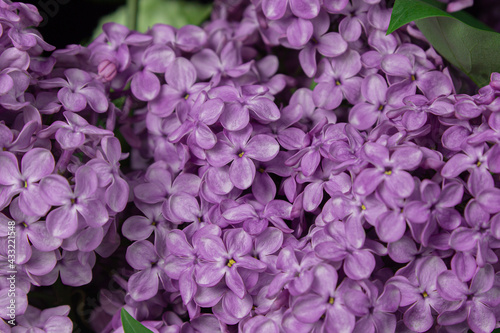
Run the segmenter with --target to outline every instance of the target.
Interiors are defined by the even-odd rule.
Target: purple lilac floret
[[[0,280],[0,331],[5,332],[70,332],[73,328],[68,305],[38,310],[27,297],[61,282],[60,286],[99,288],[98,302],[89,319],[94,332],[124,332],[119,316],[122,307],[154,333],[287,333],[390,332],[487,333],[500,326],[500,180],[500,74],[492,73],[490,84],[475,92],[458,91],[460,78],[439,56],[411,24],[385,37],[391,11],[382,0],[323,0],[216,1],[211,19],[201,27],[186,26],[179,29],[159,23],[143,34],[113,22],[103,25],[103,33],[87,47],[72,45],[56,51],[32,28],[43,20],[34,6],[0,0],[0,264],[3,276],[9,266],[16,264],[16,326],[9,325],[7,275]],[[472,0],[445,1],[450,12],[472,5]],[[15,230],[17,249],[15,261],[9,261],[8,240]]]

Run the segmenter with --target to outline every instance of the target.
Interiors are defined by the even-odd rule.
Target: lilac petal
[[[415,81],[411,81],[409,78],[400,82],[393,84],[388,88],[387,93],[387,101],[389,105],[394,106],[403,106],[403,101],[405,97],[415,95],[416,91],[416,85]]]
[[[430,101],[440,96],[447,96],[453,92],[453,86],[450,78],[440,71],[430,71],[421,75],[418,79],[418,87]]]
[[[319,182],[308,184],[304,190],[303,203],[304,209],[309,212],[311,212],[318,208],[323,198],[323,184]]]
[[[194,131],[195,138],[195,142],[202,148],[206,150],[210,149],[214,147],[217,141],[217,138],[207,125],[203,124],[198,124],[198,125]]]
[[[394,170],[391,175],[385,178],[385,184],[389,190],[400,198],[405,198],[409,197],[412,193],[414,189],[415,184],[412,177],[408,172],[399,170]]]
[[[468,314],[467,307],[463,306],[456,310],[448,311],[442,313],[438,316],[437,320],[439,324],[448,326],[449,325],[453,325],[458,324],[464,322],[467,318]]]
[[[453,207],[457,205],[462,202],[463,192],[464,194],[464,188],[460,183],[456,182],[452,182],[445,185],[442,190],[440,196],[438,205],[441,207]]]
[[[219,58],[215,52],[210,49],[203,49],[203,50],[195,54],[191,59],[192,64],[194,65],[197,71],[198,77],[201,80],[205,80],[210,78],[214,75],[219,71],[219,67],[221,66]]]
[[[392,285],[386,285],[385,289],[381,296],[377,299],[377,308],[379,311],[391,313],[395,312],[398,308],[400,303],[401,298],[401,294],[398,288]]]
[[[71,111],[77,112],[86,108],[87,102],[86,96],[78,92],[72,92],[68,87],[64,87],[58,92],[57,96],[63,105],[66,110]]]
[[[483,191],[481,193],[477,199],[482,208],[487,212],[491,214],[495,214],[499,212],[500,212],[500,189],[496,188],[491,188]]]
[[[383,180],[383,173],[379,170],[374,168],[370,168],[364,170],[355,178],[353,186],[354,192],[362,196],[366,196],[372,193]]]
[[[196,81],[196,70],[192,63],[188,60],[184,58],[180,57],[175,59],[173,63],[168,67],[165,73],[165,77],[168,84],[173,87],[178,91],[182,93],[187,93],[187,91]]]
[[[317,69],[316,54],[316,47],[312,45],[308,44],[306,47],[299,52],[299,58],[300,64],[305,74],[309,77],[313,77],[316,73]]]
[[[108,221],[109,217],[108,212],[105,206],[101,201],[96,200],[92,200],[82,204],[75,205],[77,210],[84,218],[88,225],[95,228],[102,227]]]
[[[298,263],[294,250],[290,247],[289,246],[284,248],[280,251],[276,265],[277,268],[282,270],[286,270],[287,271],[291,269],[295,269],[298,267]]]
[[[224,277],[225,271],[220,265],[212,263],[201,264],[196,266],[195,270],[196,282],[201,286],[205,286],[209,287],[214,286]]]
[[[85,252],[89,252],[95,250],[99,246],[103,239],[104,235],[103,228],[99,227],[95,228],[89,227],[79,232],[77,240],[77,246],[79,250]]]
[[[345,329],[347,333],[352,331],[355,325],[355,316],[350,312],[346,308],[338,306],[336,307],[327,307],[327,314],[325,324],[325,326],[332,329],[327,333],[340,332]]]
[[[71,236],[76,232],[78,226],[77,215],[77,210],[71,207],[64,206],[58,208],[54,210],[49,213],[46,219],[46,223],[48,231],[55,237],[63,239],[67,238]]]
[[[316,106],[329,110],[332,110],[336,108],[341,104],[343,97],[342,92],[339,86],[335,85],[335,83],[320,83],[314,88],[313,95],[313,99]]]
[[[132,216],[125,220],[122,226],[122,232],[124,236],[130,240],[144,240],[148,238],[151,234],[155,228],[149,219],[143,216]]]
[[[412,147],[402,147],[396,149],[391,156],[391,162],[399,168],[407,170],[412,170],[418,167],[423,157],[423,153],[420,149]]]
[[[418,251],[415,243],[410,237],[404,236],[399,240],[388,244],[388,253],[392,260],[399,263],[407,263],[413,260],[418,253]]]
[[[259,134],[250,139],[247,144],[244,150],[244,154],[249,158],[264,162],[272,160],[278,154],[279,150],[279,145],[275,139],[270,136],[262,134]]]
[[[132,79],[131,84],[131,90],[135,97],[142,101],[150,101],[154,99],[160,92],[161,87],[158,77],[154,74],[148,71],[143,70],[135,74]]]
[[[444,166],[441,171],[441,175],[446,178],[454,178],[464,171],[468,169],[473,161],[472,158],[464,154],[456,154],[448,160],[448,161]]]
[[[227,232],[225,236],[225,240],[227,251],[230,256],[243,256],[251,251],[252,247],[252,240],[251,236],[247,234],[244,230],[240,229],[234,229]]]
[[[430,210],[427,204],[421,201],[413,201],[405,205],[404,210],[404,214],[407,219],[411,222],[416,223],[424,223],[428,221],[430,217]]]
[[[53,237],[48,231],[44,222],[37,222],[31,224],[27,230],[27,234],[31,242],[36,249],[46,252],[54,250],[61,246],[62,240],[58,238]]]
[[[179,194],[174,194],[170,197],[169,202],[171,212],[183,222],[192,222],[197,221],[200,216],[200,208],[197,200],[192,196],[188,194],[184,193],[177,193]]]
[[[193,272],[193,268],[189,269],[188,269],[180,276],[179,281],[179,288],[184,305],[185,304],[189,303],[193,297],[197,290],[197,286],[195,282],[192,277]]]
[[[223,309],[229,313],[232,316],[236,318],[243,318],[249,314],[251,310],[253,305],[253,301],[251,295],[246,295],[242,297],[234,293],[229,292],[225,294],[222,303]]]
[[[262,5],[262,9],[266,18],[270,19],[271,20],[277,20],[281,18],[285,13],[287,6],[287,1],[285,0],[263,0]]]
[[[274,182],[267,172],[256,172],[254,183],[252,185],[252,193],[257,200],[262,203],[266,204],[272,200],[273,200],[276,195],[276,186]]]
[[[255,250],[258,254],[263,255],[267,255],[275,253],[281,246],[283,242],[283,233],[278,229],[272,227],[266,228],[264,232],[259,235],[255,240]]]
[[[358,40],[361,35],[362,31],[362,27],[359,19],[357,19],[348,16],[343,19],[342,20],[339,25],[339,31],[342,36],[346,41],[350,42],[354,42]]]
[[[85,134],[81,132],[75,132],[67,128],[60,128],[56,133],[55,137],[57,141],[63,149],[74,149],[80,147],[85,141]]]
[[[305,45],[309,41],[312,36],[313,32],[313,27],[312,23],[308,20],[299,18],[294,20],[288,27],[287,30],[287,35],[288,41],[293,48],[299,48]]]
[[[205,31],[199,27],[192,25],[186,25],[182,27],[177,31],[176,41],[176,45],[182,50],[186,52],[193,52],[200,48],[201,46],[205,44],[207,37]]]
[[[116,212],[120,212],[124,210],[128,200],[129,196],[129,187],[126,181],[119,177],[115,177],[113,181],[106,191],[105,196],[106,202],[110,209]]]
[[[82,166],[76,171],[75,178],[75,186],[74,193],[76,197],[87,198],[94,196],[98,186],[98,179],[96,174],[93,169],[87,166]]]
[[[430,329],[434,321],[431,312],[430,306],[423,301],[418,301],[405,312],[403,317],[405,325],[412,330],[416,332],[425,332]]]
[[[144,301],[150,299],[156,295],[158,291],[159,282],[157,274],[155,269],[147,268],[140,271],[131,276],[128,282],[128,289],[131,297],[136,301]]]
[[[465,300],[467,296],[468,289],[466,284],[458,279],[455,273],[451,271],[445,271],[438,276],[437,281],[437,289],[440,295],[445,299],[450,301],[454,301]]]
[[[320,8],[320,4],[319,0],[290,0],[290,7],[293,14],[298,17],[305,19],[312,19],[319,15]]]
[[[49,150],[41,148],[34,148],[26,153],[23,157],[21,164],[21,173],[26,177],[28,182],[35,182],[48,175],[52,173],[54,169],[55,165],[54,158]]]
[[[320,318],[325,312],[327,304],[328,304],[323,298],[313,294],[308,294],[300,297],[294,302],[293,311],[294,316],[300,321],[306,323],[313,323],[319,320]]]
[[[229,171],[230,178],[235,187],[241,189],[246,189],[250,187],[255,177],[255,165],[251,159],[244,156],[240,158],[236,158],[230,166]]]
[[[200,256],[202,258],[209,261],[213,261],[222,258],[226,257],[227,252],[223,243],[221,239],[217,237],[211,236],[206,236],[208,237],[203,237],[199,240],[197,244]]]
[[[336,288],[338,280],[338,276],[337,272],[335,268],[329,265],[325,264],[318,264],[314,269],[315,283],[313,283],[312,288],[315,292],[325,298],[331,296],[332,293]]]
[[[135,242],[127,248],[126,257],[127,263],[135,269],[139,270],[143,270],[152,266],[158,259],[154,246],[151,242],[145,240]]]
[[[356,250],[352,253],[347,255],[344,262],[344,271],[348,277],[354,280],[361,280],[369,277],[373,271],[375,267],[375,259],[373,255],[367,250]]]
[[[473,249],[476,245],[477,241],[475,237],[476,235],[476,231],[464,227],[460,227],[453,231],[450,238],[450,246],[454,249],[461,251],[469,251]]]
[[[319,244],[314,247],[314,250],[317,255],[322,258],[329,259],[335,261],[339,261],[343,260],[346,256],[347,252],[344,245],[333,242],[326,241]]]
[[[264,97],[260,97],[262,98],[257,98],[249,100],[247,104],[248,109],[254,112],[258,119],[267,122],[277,121],[280,117],[280,113],[278,108],[274,102],[268,98]]]
[[[268,291],[266,297],[269,298],[273,298],[277,296],[278,294],[287,283],[293,279],[293,277],[285,273],[280,273],[276,275],[275,274],[274,278],[269,285]]]
[[[375,143],[368,142],[363,146],[363,151],[368,161],[377,166],[385,166],[389,161],[389,150],[385,146]]]
[[[403,236],[406,229],[406,223],[402,214],[396,212],[390,211],[379,216],[377,220],[376,230],[378,235],[382,241],[390,243],[400,240]]]
[[[382,70],[387,74],[392,76],[409,77],[412,73],[412,66],[407,56],[399,54],[391,54],[386,56],[382,59],[381,66]]]
[[[40,199],[41,196],[40,187],[35,184],[31,184],[27,190],[21,192],[19,196],[19,207],[26,215],[31,216],[44,216],[48,211],[51,207],[47,203]]]
[[[238,273],[235,267],[234,269],[229,269],[226,275],[225,280],[227,285],[234,293],[235,294],[241,299],[245,296],[246,292],[245,286],[241,277]]]
[[[317,48],[318,52],[327,57],[336,57],[342,54],[347,50],[348,46],[347,42],[342,37],[339,33],[332,32],[324,35],[319,39],[319,43]]]
[[[90,106],[93,110],[99,113],[103,113],[107,111],[109,104],[108,100],[106,96],[100,89],[93,87],[87,87],[79,91],[84,97],[85,95],[86,100]]]
[[[382,76],[378,74],[373,74],[366,77],[363,81],[361,88],[362,95],[372,104],[377,105],[382,103],[386,101],[387,85],[386,80]]]
[[[240,103],[236,102],[234,103],[230,103],[225,105],[224,111],[220,117],[220,122],[224,128],[230,131],[237,131],[241,130],[247,126],[249,122],[249,113],[248,108],[243,106]]]
[[[0,156],[0,185],[15,185],[19,184],[19,183],[22,178],[18,168],[17,159],[11,152],[7,152]]]
[[[490,308],[480,302],[474,302],[470,309],[468,315],[467,322],[472,330],[475,332],[492,332],[496,326],[496,322],[495,315]]]
[[[315,172],[321,161],[321,157],[320,153],[316,150],[315,150],[310,149],[302,158],[301,163],[301,169],[302,173],[306,176],[310,176]]]
[[[462,252],[457,252],[453,257],[451,263],[452,270],[457,276],[461,281],[466,282],[471,280],[475,273],[477,268],[476,260],[471,254]]]
[[[349,113],[349,123],[353,125],[356,129],[360,130],[364,130],[368,129],[375,124],[379,117],[380,112],[378,111],[377,107],[371,104],[365,103],[359,103],[352,108]]]
[[[477,294],[484,293],[490,290],[493,286],[495,278],[495,272],[493,268],[490,264],[488,264],[477,271],[475,276],[473,277],[470,288],[470,292]]]
[[[428,289],[435,288],[436,280],[438,275],[448,269],[442,259],[438,257],[428,257],[421,261],[421,265],[417,265],[416,270],[416,275],[418,279],[419,283],[422,288]]]

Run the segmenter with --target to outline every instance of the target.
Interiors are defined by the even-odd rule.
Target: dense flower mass
[[[91,328],[97,332],[123,332],[119,312],[123,308],[154,333],[298,333],[390,332],[487,333],[500,326],[500,74],[492,73],[491,83],[475,93],[463,89],[471,84],[448,67],[412,23],[386,37],[391,10],[383,0],[286,0],[216,1],[211,19],[201,27],[156,25],[143,34],[114,23],[105,23],[102,34],[87,47],[72,45],[56,51],[33,28],[43,20],[33,5],[0,0],[0,265],[4,276],[10,265],[16,265],[16,326],[9,325],[9,285],[5,275],[0,281],[0,332],[72,332],[68,305],[39,310],[30,304],[30,294],[57,283],[77,288],[94,282],[96,270],[107,257],[119,266],[104,271],[117,287],[100,286],[100,305],[93,309]],[[449,12],[472,5],[473,0],[448,1]],[[9,236],[16,234],[16,259],[8,250]]]

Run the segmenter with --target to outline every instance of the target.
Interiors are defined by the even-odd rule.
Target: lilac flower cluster
[[[211,20],[202,28],[188,25],[179,29],[159,24],[142,34],[115,23],[104,24],[103,33],[87,47],[72,45],[41,58],[42,51],[53,51],[31,27],[42,20],[33,6],[0,1],[2,36],[0,95],[1,114],[0,191],[2,267],[8,265],[6,220],[15,220],[18,239],[18,326],[13,328],[0,321],[0,329],[7,332],[43,329],[64,332],[72,330],[65,305],[41,311],[27,304],[27,293],[37,287],[53,285],[59,276],[64,285],[76,287],[92,282],[92,270],[102,257],[116,256],[127,261],[112,278],[121,288],[100,291],[100,304],[90,319],[96,332],[123,332],[119,311],[124,308],[151,331],[187,333],[376,332],[491,332],[500,322],[500,145],[500,74],[492,73],[490,84],[472,95],[455,92],[463,82],[455,77],[413,24],[386,37],[391,11],[382,0],[273,0],[249,1],[217,1]],[[467,6],[469,1],[453,1],[448,8]],[[8,319],[3,300],[1,296],[0,318]],[[0,296],[7,292],[0,279]]]

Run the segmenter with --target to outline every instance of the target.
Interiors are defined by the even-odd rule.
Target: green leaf
[[[151,333],[153,332],[145,327],[135,319],[123,308],[121,310],[121,317],[123,328],[125,333]]]
[[[205,21],[209,16],[212,10],[212,5],[208,4],[202,4],[194,1],[172,0],[139,0],[137,24],[137,30],[141,32],[145,32],[155,24],[159,23],[168,24],[178,28],[188,24],[199,25]],[[100,19],[98,25],[93,34],[92,40],[96,38],[102,31],[102,24],[109,22],[115,22],[123,25],[127,25],[128,10],[125,5],[114,12]]]
[[[387,34],[391,33],[402,26],[413,21],[431,44],[442,56],[465,73],[480,87],[489,84],[491,72],[500,71],[500,34],[493,31],[484,24],[465,12],[448,13],[444,10],[446,5],[434,0],[396,0]]]

